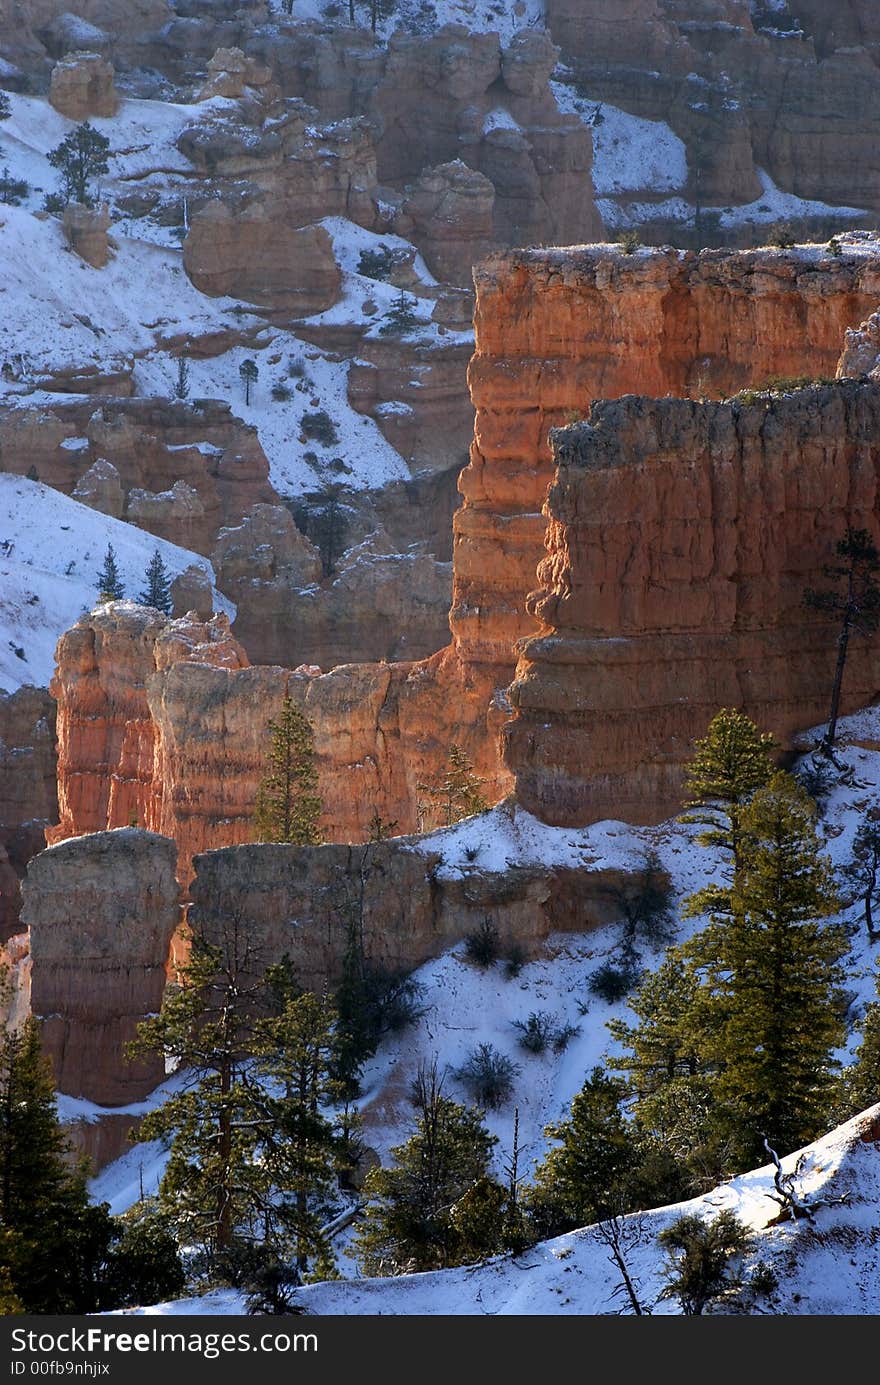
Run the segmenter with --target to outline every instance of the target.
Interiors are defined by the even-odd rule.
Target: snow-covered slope
[[[60,635],[95,604],[98,595],[96,582],[108,545],[112,543],[127,596],[136,598],[145,585],[145,570],[157,548],[171,577],[195,563],[214,575],[208,559],[93,510],[38,482],[0,473],[0,690],[9,691],[26,684],[46,686],[54,670],[54,649]],[[214,589],[214,608],[234,616],[235,606]]]
[[[779,1283],[770,1293],[746,1292],[742,1298],[721,1305],[716,1311],[781,1315],[876,1315],[880,1266],[877,1209],[880,1204],[880,1106],[874,1107],[782,1162],[785,1175],[798,1169],[797,1192],[808,1203],[835,1202],[816,1211],[812,1219],[779,1221],[779,1207],[775,1200],[772,1164],[737,1177],[697,1199],[625,1218],[621,1231],[621,1250],[642,1309],[657,1315],[679,1315],[677,1300],[664,1296],[664,1256],[656,1237],[679,1216],[692,1212],[708,1220],[729,1209],[742,1220],[754,1237],[741,1266],[746,1281],[759,1262],[772,1269]],[[309,1315],[604,1315],[633,1312],[606,1244],[593,1226],[535,1245],[519,1257],[502,1256],[480,1266],[382,1279],[337,1280],[304,1287],[295,1297]],[[243,1312],[242,1296],[233,1291],[223,1291],[133,1311],[149,1315],[183,1314],[220,1315]]]

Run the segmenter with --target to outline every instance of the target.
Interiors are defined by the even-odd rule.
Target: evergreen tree
[[[74,202],[89,206],[93,203],[90,187],[92,178],[108,172],[109,140],[86,122],[74,128],[47,157],[50,164],[59,170],[61,177],[63,199],[65,203]]]
[[[138,599],[140,604],[152,607],[167,615],[171,614],[172,606],[170,591],[170,577],[162,559],[160,551],[156,549],[146,572],[146,585]]]
[[[610,1067],[626,1074],[628,1091],[636,1098],[637,1107],[663,1087],[679,1078],[695,1078],[705,1067],[700,1055],[700,1026],[695,1022],[698,1013],[699,981],[680,948],[670,948],[658,971],[647,974],[629,1000],[629,1006],[639,1021],[636,1026],[619,1019],[608,1021],[609,1032],[624,1046],[624,1055],[610,1059]]]
[[[159,1191],[159,1209],[183,1243],[200,1245],[210,1257],[230,1250],[238,1235],[256,1237],[265,1188],[264,1174],[257,1161],[258,1138],[248,1078],[255,1022],[265,985],[253,979],[251,950],[239,926],[233,920],[221,948],[192,936],[190,956],[177,985],[166,987],[160,1014],[141,1024],[130,1054],[158,1053],[189,1073],[189,1082],[144,1119],[137,1132],[137,1140],[163,1140],[170,1144],[171,1154]]]
[[[258,366],[252,358],[247,358],[241,362],[239,369],[240,375],[245,387],[246,397],[246,405],[250,404],[250,396],[252,387],[256,384],[259,374]]]
[[[5,91],[0,90],[0,120],[8,119],[11,115],[11,105],[8,97]]]
[[[852,862],[845,868],[844,874],[847,880],[855,889],[863,904],[864,918],[870,942],[880,938],[880,928],[875,927],[873,909],[877,895],[880,870],[880,812],[876,808],[870,812],[859,826],[854,837]]]
[[[186,358],[181,355],[178,359],[177,375],[174,388],[174,394],[177,399],[184,400],[189,396],[189,366]]]
[[[334,1011],[327,999],[308,993],[287,999],[281,1014],[258,1021],[254,1043],[255,1103],[259,1109],[258,1130],[267,1195],[263,1206],[263,1239],[275,1249],[293,1253],[299,1278],[314,1268],[327,1278],[333,1265],[332,1247],[322,1231],[337,1185],[336,1168],[343,1150],[338,1123],[324,1113],[340,1094],[331,1076],[335,1056]]]
[[[704,827],[696,839],[701,845],[720,848],[731,853],[733,871],[738,868],[742,846],[742,814],[749,800],[757,789],[768,782],[775,769],[770,755],[775,745],[773,736],[761,732],[746,715],[735,709],[723,708],[712,719],[705,738],[697,740],[695,754],[686,775],[687,809],[679,821]],[[728,896],[726,891],[716,886],[699,891],[688,900],[685,907],[686,915],[724,907]]]
[[[711,924],[688,948],[702,984],[702,1051],[717,1073],[712,1087],[721,1108],[732,1112],[731,1132],[742,1168],[763,1157],[763,1135],[785,1153],[814,1138],[822,1130],[833,1092],[832,1052],[846,1038],[842,1016],[840,959],[848,947],[842,930],[820,922],[838,908],[829,862],[821,852],[815,829],[815,804],[791,776],[778,771],[742,811],[741,859],[731,895],[732,918]]]
[[[311,724],[289,695],[285,693],[280,718],[267,724],[271,737],[267,771],[259,785],[255,815],[255,840],[269,842],[284,842],[302,846],[321,844],[319,824],[323,806],[318,790],[319,785]]]
[[[108,544],[103,567],[96,577],[96,582],[99,594],[99,602],[103,603],[124,598],[124,589],[117,565],[115,553],[112,544]]]
[[[570,1118],[566,1121],[546,1127],[545,1135],[560,1142],[546,1156],[536,1170],[533,1187],[528,1192],[526,1202],[539,1237],[554,1235],[596,1221],[619,1209],[621,1198],[626,1199],[627,1187],[637,1165],[637,1154],[630,1129],[621,1109],[625,1088],[619,1080],[608,1076],[596,1066],[573,1101]]]
[[[482,781],[473,773],[473,765],[463,750],[453,742],[449,748],[447,774],[433,784],[418,784],[418,791],[426,794],[440,825],[448,826],[462,819],[486,811],[488,804],[480,788]]]
[[[434,1064],[418,1074],[413,1093],[417,1116],[415,1131],[407,1142],[391,1150],[394,1163],[390,1168],[373,1169],[368,1175],[365,1190],[368,1200],[366,1214],[356,1240],[356,1249],[365,1274],[386,1275],[435,1269],[466,1262],[473,1246],[457,1225],[453,1210],[478,1181],[486,1178],[494,1139],[486,1130],[479,1115],[445,1096]]]
[[[840,619],[840,627],[837,644],[837,656],[831,694],[828,725],[821,745],[826,754],[831,754],[835,741],[843,679],[850,637],[854,634],[873,635],[880,625],[880,555],[867,530],[848,527],[843,538],[835,545],[839,563],[823,565],[823,575],[833,585],[823,590],[807,588],[804,594],[804,603],[812,609]]]
[[[847,1084],[850,1109],[849,1113],[854,1114],[880,1101],[880,970],[878,970],[876,980],[878,999],[867,1007],[862,1026],[862,1041],[856,1055],[856,1062],[847,1073]]]

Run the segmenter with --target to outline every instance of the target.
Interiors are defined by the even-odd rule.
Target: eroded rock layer
[[[55,703],[45,689],[25,686],[13,692],[0,694],[0,943],[16,931],[19,909],[19,882],[28,861],[43,846],[45,828],[57,818],[55,739]]]
[[[22,921],[30,928],[31,1009],[41,1023],[44,1050],[51,1060],[59,1091],[106,1105],[120,1105],[146,1096],[165,1075],[161,1058],[127,1061],[124,1044],[134,1038],[138,1022],[159,1009],[165,984],[168,949],[178,917],[175,844],[152,833],[132,829],[77,838],[46,850],[31,861],[23,887]]]
[[[542,632],[525,644],[510,696],[517,716],[505,729],[507,764],[515,775],[517,801],[550,823],[572,825],[608,818],[656,823],[680,806],[683,765],[718,707],[738,706],[785,744],[792,731],[820,723],[827,715],[837,650],[838,624],[804,605],[804,589],[829,586],[823,571],[849,524],[880,539],[880,389],[875,383],[849,380],[743,403],[634,398],[596,404],[589,421],[553,435],[557,476],[547,500],[547,551],[528,605]],[[842,712],[867,705],[880,693],[880,651],[875,640],[853,639],[844,675]]]
[[[466,662],[508,663],[514,642],[535,630],[523,603],[542,552],[545,522],[541,509],[553,471],[548,431],[586,414],[593,400],[631,393],[715,398],[775,377],[834,376],[845,332],[872,311],[880,294],[880,239],[858,233],[842,239],[843,254],[836,258],[823,249],[686,252],[644,249],[629,256],[611,245],[528,250],[495,256],[477,267],[476,348],[468,376],[477,419],[470,464],[459,480],[465,503],[455,516],[454,586],[451,622],[456,648]]]

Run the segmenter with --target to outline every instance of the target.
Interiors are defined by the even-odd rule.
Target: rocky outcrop
[[[443,869],[445,841],[406,837],[358,846],[329,845],[313,848],[249,844],[197,856],[190,921],[197,934],[219,946],[230,946],[229,917],[239,919],[239,934],[248,941],[248,964],[257,972],[288,955],[300,985],[317,991],[336,985],[355,929],[368,966],[388,973],[409,972],[479,929],[487,917],[497,929],[502,954],[514,946],[534,957],[549,933],[566,930],[588,931],[614,918],[611,887],[627,889],[625,872],[526,865],[493,872],[472,864],[455,871]]]
[[[0,943],[17,930],[20,900],[19,883],[32,856],[43,849],[45,829],[57,820],[55,736],[55,703],[45,689],[27,686],[10,693],[0,693],[0,875]]]
[[[165,1076],[161,1057],[127,1061],[124,1045],[135,1037],[137,1024],[159,1009],[164,988],[169,944],[178,919],[178,888],[175,876],[176,850],[173,842],[149,832],[127,829],[65,841],[33,858],[23,885],[23,920],[30,932],[32,1012],[41,1022],[44,1049],[51,1061],[59,1091],[106,1105],[123,1105],[146,1096]]]
[[[477,268],[476,346],[468,377],[477,418],[470,465],[459,478],[465,502],[455,517],[454,595],[450,620],[457,651],[466,661],[504,662],[517,640],[535,630],[524,605],[543,546],[545,520],[540,511],[553,473],[548,431],[588,412],[592,400],[631,394],[719,397],[775,377],[834,376],[844,332],[872,309],[880,288],[880,240],[861,232],[841,238],[842,254],[837,258],[822,249],[687,252],[643,249],[630,256],[611,246],[521,251],[492,257]]]
[[[72,498],[97,511],[118,519],[122,517],[125,502],[125,498],[119,472],[115,466],[104,458],[98,458],[79,479],[71,492]]]
[[[290,226],[274,199],[254,199],[238,209],[222,201],[211,202],[195,216],[184,246],[184,265],[195,287],[212,296],[228,295],[240,298],[264,310],[276,322],[320,312],[332,306],[340,294],[341,278],[330,236],[322,226]]]
[[[208,78],[196,97],[200,101],[220,97],[229,99],[242,98],[250,91],[268,105],[279,94],[273,82],[270,69],[248,57],[238,48],[219,48],[207,64]]]
[[[71,249],[88,264],[97,269],[104,268],[110,257],[110,240],[109,235],[110,219],[107,205],[95,209],[71,203],[65,206],[62,225],[65,238]]]
[[[510,695],[517,717],[505,730],[507,764],[515,775],[517,800],[546,821],[573,826],[605,818],[655,823],[677,809],[692,745],[720,706],[737,706],[786,744],[792,733],[825,719],[834,674],[837,630],[833,620],[804,606],[804,589],[827,587],[825,569],[848,525],[880,538],[880,387],[872,382],[844,381],[751,400],[716,403],[631,397],[594,406],[590,421],[553,434],[557,475],[548,497],[547,555],[537,572],[540,585],[527,602],[541,632],[525,644]],[[851,710],[873,702],[880,692],[880,653],[876,641],[861,639],[850,643],[841,710]]]
[[[234,417],[228,404],[216,400],[174,401],[167,399],[136,398],[98,402],[92,400],[50,401],[35,407],[25,403],[0,410],[0,470],[25,475],[34,466],[41,481],[70,495],[86,483],[84,478],[99,464],[102,471],[108,462],[116,471],[127,502],[123,517],[175,542],[209,554],[220,525],[238,523],[255,502],[277,502],[277,496],[269,481],[269,466],[255,429]],[[198,504],[176,504],[177,482],[195,492]]]
[[[177,619],[185,616],[192,611],[200,621],[209,621],[213,614],[213,589],[210,575],[207,570],[196,565],[190,565],[179,574],[171,583],[170,592],[172,603],[172,618]]]
[[[838,363],[837,374],[838,378],[869,376],[874,379],[880,379],[880,312],[873,312],[860,326],[846,330],[844,348]]]
[[[51,76],[49,92],[49,103],[61,114],[79,123],[87,121],[92,117],[111,117],[116,114],[118,103],[114,83],[114,67],[97,53],[77,51],[69,54],[55,64]]]
[[[424,170],[415,184],[408,192],[395,222],[397,232],[413,239],[420,245],[430,271],[441,279],[463,284],[469,282],[471,266],[489,251],[493,238],[494,187],[490,180],[460,160]]]

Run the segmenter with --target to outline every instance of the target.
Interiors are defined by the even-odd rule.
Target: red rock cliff
[[[547,556],[539,568],[540,587],[527,603],[542,631],[525,644],[511,695],[517,717],[505,728],[507,764],[516,776],[516,798],[532,812],[554,824],[582,824],[608,817],[635,822],[657,822],[679,807],[683,764],[719,706],[739,706],[784,743],[791,734],[826,718],[836,655],[836,625],[803,605],[804,588],[827,586],[822,570],[849,524],[880,538],[880,388],[872,382],[842,381],[748,403],[631,398],[595,405],[590,422],[562,430],[554,437],[558,473],[548,498]],[[880,689],[880,650],[875,639],[852,642],[844,681],[842,711],[874,701]]]

